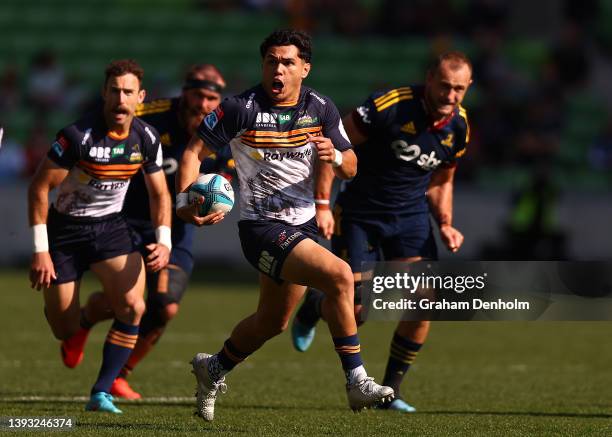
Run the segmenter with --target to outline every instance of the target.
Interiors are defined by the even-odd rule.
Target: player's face
[[[205,115],[213,111],[219,104],[221,100],[221,96],[219,93],[209,90],[201,88],[194,88],[192,89],[184,90],[182,94],[182,115],[184,124],[189,135],[193,135],[202,121]]]
[[[289,103],[297,100],[302,82],[307,76],[310,70],[310,64],[306,62],[298,56],[299,52],[298,48],[292,44],[288,46],[274,46],[269,48],[263,59],[263,75],[262,84],[264,89],[270,98],[276,103]]]
[[[138,78],[134,75],[130,73],[120,76],[110,77],[107,82],[103,91],[104,107],[104,112],[107,122],[113,127],[125,127],[129,125],[134,115],[137,105],[144,101],[145,91],[140,88],[140,84]]]
[[[426,84],[426,98],[428,106],[435,118],[448,117],[462,101],[472,81],[470,68],[467,64],[453,65],[448,61],[443,61],[436,72],[430,72],[427,77]]]

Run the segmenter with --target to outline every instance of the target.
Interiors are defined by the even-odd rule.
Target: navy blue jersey
[[[137,108],[136,115],[156,128],[160,136],[163,158],[163,167],[170,192],[174,200],[175,186],[175,176],[183,153],[190,137],[179,121],[179,107],[180,97],[169,99],[162,99],[144,103]],[[154,232],[151,223],[149,201],[143,174],[136,174],[133,179],[126,196],[123,211],[135,230],[140,233],[145,244],[154,242]],[[173,249],[171,257],[171,263],[179,265],[188,272],[192,269],[191,254],[194,226],[183,221],[174,213],[172,221],[172,239]],[[230,171],[231,164],[231,148],[227,145],[220,148],[219,153],[204,160],[200,169],[202,173],[214,173]]]
[[[338,203],[342,208],[345,217],[370,217],[385,213],[395,214],[428,212],[426,192],[433,171],[440,166],[455,165],[456,160],[464,154],[469,140],[469,127],[465,109],[460,107],[447,119],[435,125],[432,124],[424,105],[423,97],[424,87],[414,86],[373,93],[363,105],[356,108],[352,115],[357,126],[369,140],[355,148],[358,159],[358,168],[356,177],[348,183],[338,197]]]
[[[313,194],[314,184],[314,166],[317,155],[316,145],[308,140],[307,134],[315,136],[320,135],[330,138],[336,149],[343,151],[351,148],[337,109],[331,100],[304,86],[300,90],[298,101],[290,105],[276,106],[269,98],[262,87],[259,85],[237,96],[227,99],[213,112],[206,117],[200,126],[198,132],[203,141],[215,151],[229,142],[232,150],[240,183],[240,200],[241,218],[247,220],[278,220],[294,225],[305,223],[315,215]]]
[[[162,159],[159,135],[153,127],[134,117],[127,135],[120,137],[109,131],[102,112],[94,112],[61,130],[48,153],[48,157],[59,166],[70,170],[67,176],[60,185],[54,207],[61,213],[72,216],[99,217],[120,211],[131,179],[141,168],[148,173],[161,170]]]

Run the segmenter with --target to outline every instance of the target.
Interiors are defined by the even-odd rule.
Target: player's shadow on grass
[[[586,418],[590,419],[597,418],[608,419],[612,418],[612,414],[600,413],[586,413],[542,412],[516,411],[447,411],[441,410],[439,411],[421,411],[416,414],[423,415],[482,415],[505,416],[522,416],[545,417],[556,417],[579,418]]]

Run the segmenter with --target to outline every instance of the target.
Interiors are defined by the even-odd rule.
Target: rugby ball
[[[220,212],[229,213],[233,207],[234,203],[234,192],[229,180],[218,174],[211,173],[209,174],[201,174],[191,186],[188,192],[188,199],[189,203],[197,203],[199,198],[204,198],[204,202],[198,205],[198,216],[205,216],[212,213]]]

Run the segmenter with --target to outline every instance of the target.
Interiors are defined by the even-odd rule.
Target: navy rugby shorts
[[[91,264],[135,251],[127,222],[121,213],[110,214],[102,217],[74,217],[59,213],[52,206],[49,211],[48,222],[49,249],[57,277],[53,284],[60,284],[79,280]]]
[[[427,259],[437,259],[437,249],[428,213],[422,213],[399,216],[389,216],[384,219],[358,219],[348,218],[336,212],[336,227],[332,240],[332,252],[350,264],[353,273],[361,271],[363,262],[373,262],[420,256]]]
[[[249,263],[261,272],[270,277],[278,283],[282,283],[281,273],[284,262],[291,251],[298,243],[307,238],[312,239],[316,241],[318,228],[315,217],[300,225],[291,225],[280,221],[270,220],[257,221],[253,220],[239,220],[239,235],[243,252]]]

